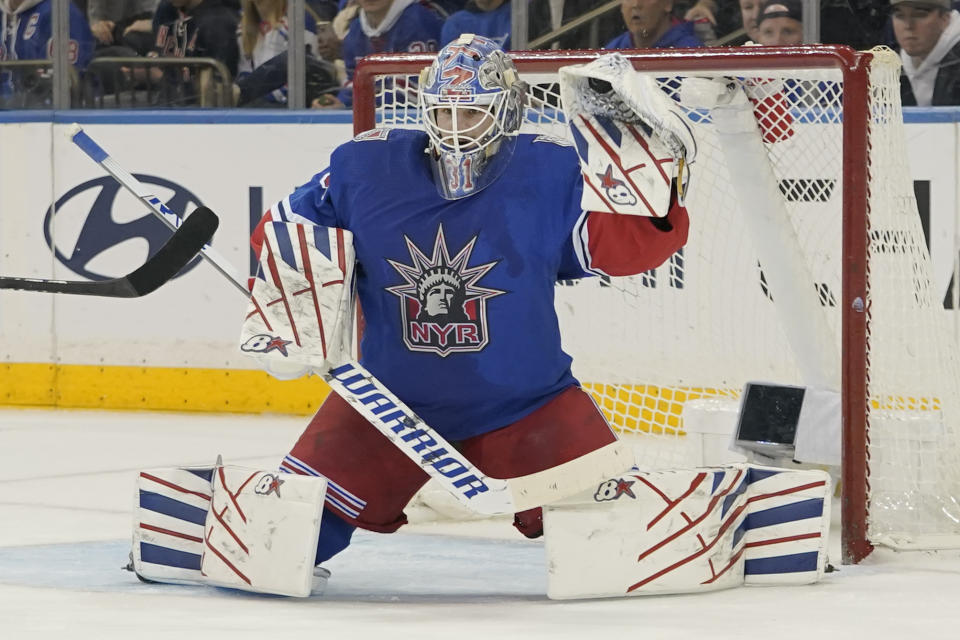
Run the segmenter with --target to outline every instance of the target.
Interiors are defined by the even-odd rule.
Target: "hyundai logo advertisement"
[[[171,235],[170,229],[158,218],[129,194],[109,175],[84,182],[72,188],[47,209],[43,225],[44,237],[58,262],[77,275],[90,280],[102,280],[119,276],[156,253]],[[159,177],[135,173],[135,178],[158,194],[172,194],[164,202],[174,212],[188,212],[203,204],[193,192],[179,184]],[[105,273],[106,266],[110,261],[105,259],[110,252],[120,253],[125,246],[132,259],[118,272]],[[199,256],[178,275],[183,276],[200,261]],[[113,264],[124,264],[119,258]],[[140,254],[138,263],[136,253]]]

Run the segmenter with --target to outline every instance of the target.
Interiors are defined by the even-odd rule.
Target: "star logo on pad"
[[[293,342],[279,337],[275,337],[265,347],[263,352],[266,353],[274,349],[277,350],[285,356],[289,355],[285,346]]]
[[[288,356],[286,345],[292,344],[292,340],[285,340],[278,336],[274,336],[267,334],[257,334],[247,339],[240,347],[242,351],[265,354],[273,350],[278,350],[284,357]]]
[[[265,473],[258,481],[254,488],[254,493],[261,495],[269,495],[274,494],[281,499],[280,488],[285,481],[275,474]]]
[[[637,499],[631,488],[630,488],[634,482],[620,479],[617,484],[615,489],[616,493],[613,499],[618,499],[621,495],[625,494],[632,498]]]
[[[608,165],[608,166],[604,174],[596,174],[601,180],[601,186],[605,189],[609,189],[623,183],[619,180],[613,178],[612,173],[612,165]]]
[[[636,204],[637,198],[626,184],[621,180],[614,178],[612,174],[613,170],[612,165],[608,165],[606,171],[602,174],[595,174],[600,180],[600,186],[604,192],[608,200],[617,205],[626,206],[631,206]]]

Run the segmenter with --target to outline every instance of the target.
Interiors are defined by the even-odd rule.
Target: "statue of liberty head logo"
[[[404,283],[385,289],[400,298],[401,315],[405,345],[412,351],[432,352],[444,357],[455,352],[473,352],[482,350],[489,342],[486,301],[506,291],[479,286],[479,281],[496,266],[497,261],[471,266],[470,259],[477,241],[476,235],[452,257],[448,249],[442,225],[438,229],[430,257],[408,237],[404,236],[410,259],[409,264],[394,260],[387,260],[403,279]]]

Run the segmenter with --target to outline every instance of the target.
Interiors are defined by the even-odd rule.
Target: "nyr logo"
[[[404,235],[411,261],[410,265],[392,260],[387,260],[404,280],[403,284],[387,288],[389,292],[399,297],[404,339],[407,348],[414,351],[435,353],[443,357],[456,352],[479,352],[489,343],[486,301],[506,291],[479,286],[479,281],[496,265],[497,261],[470,266],[470,258],[477,239],[476,235],[451,258],[441,224],[438,229],[431,255],[429,257]]]
[[[121,275],[156,253],[172,234],[164,223],[148,212],[146,206],[133,197],[121,192],[121,186],[111,177],[107,176],[80,184],[62,196],[47,210],[44,222],[44,238],[59,262],[75,273],[91,280],[102,280]],[[136,174],[137,180],[154,187],[156,194],[166,196],[166,206],[178,213],[188,212],[202,204],[199,198],[180,185],[157,177]],[[181,275],[194,267],[200,260],[199,256],[182,271]]]

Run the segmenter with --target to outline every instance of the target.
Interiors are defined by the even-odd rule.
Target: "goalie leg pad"
[[[201,570],[208,584],[264,593],[303,597],[310,595],[314,579],[314,565],[327,482],[323,477],[301,476],[230,466],[216,468],[213,478],[213,492],[206,521]]]
[[[544,508],[545,532],[549,571],[548,597],[562,599],[707,591],[747,584],[804,584],[817,581],[824,572],[830,516],[829,474],[821,471],[792,471],[742,464],[719,468],[649,472],[632,471],[602,483],[591,495]]]
[[[184,584],[202,584],[204,580],[201,571],[204,529],[212,493],[211,481],[214,467],[199,468],[166,468],[145,470],[139,474],[134,498],[133,521],[132,567],[136,574],[144,579],[158,582]]]
[[[232,466],[198,468],[166,468],[146,470],[140,473],[135,493],[132,568],[141,579],[162,583],[215,585],[256,592],[295,596],[306,596],[323,592],[329,572],[314,566],[327,481],[323,477],[301,476]]]

